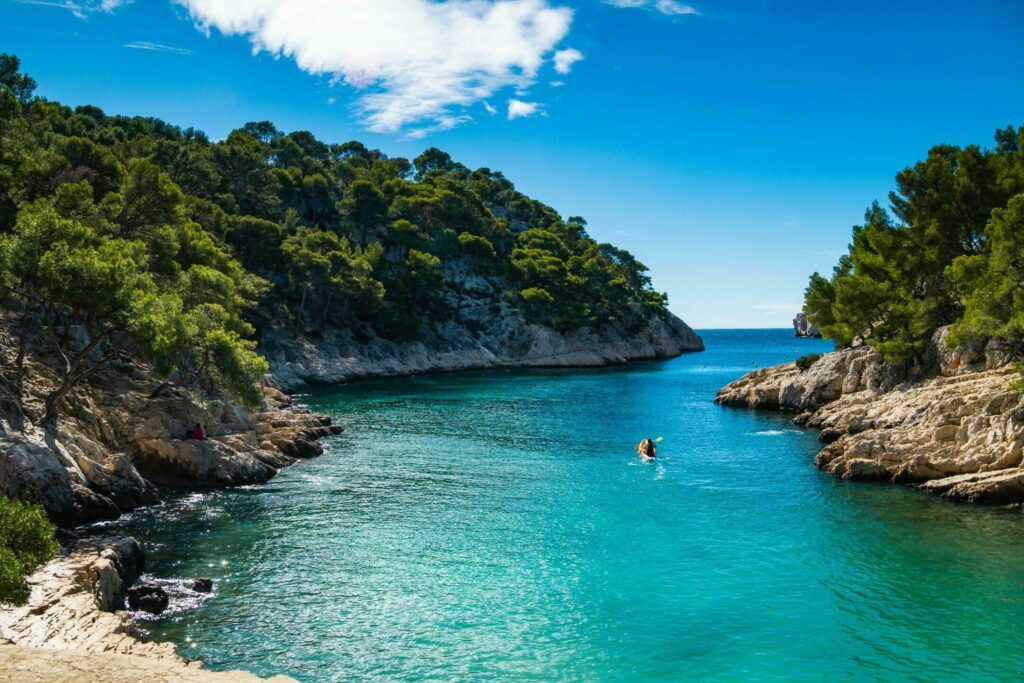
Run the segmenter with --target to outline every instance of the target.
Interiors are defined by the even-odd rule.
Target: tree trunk
[[[66,362],[66,371],[60,385],[46,396],[44,400],[45,411],[41,423],[43,427],[51,431],[56,427],[60,403],[70,392],[75,385],[109,360],[114,357],[113,353],[105,354],[101,359],[85,370],[79,371],[82,361],[101,343],[113,333],[115,329],[110,329],[100,334],[94,335],[92,339],[84,348],[69,359],[64,356],[63,351],[58,348]]]
[[[300,302],[300,306],[298,312],[296,320],[296,326],[297,328],[301,327],[302,316],[303,314],[307,291],[308,291],[308,285],[304,284],[302,288],[302,294]]]
[[[348,317],[349,307],[351,299],[351,294],[345,297],[342,309],[342,323],[348,323]]]
[[[15,363],[15,379],[14,383],[17,396],[16,397],[20,408],[22,404],[24,369],[24,362],[26,354],[27,339],[28,333],[28,324],[30,317],[30,310],[28,301],[24,301],[24,309],[20,320],[18,346],[18,351]]]
[[[333,296],[333,290],[329,291],[327,300],[323,309],[321,324],[321,333],[325,332],[327,324],[328,316]]]

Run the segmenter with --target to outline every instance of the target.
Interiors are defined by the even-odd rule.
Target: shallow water
[[[788,331],[705,331],[706,353],[606,370],[470,373],[361,383],[304,397],[303,401],[349,427],[346,434],[324,442],[326,455],[287,469],[266,486],[180,498],[158,509],[141,511],[114,525],[136,534],[150,550],[150,573],[167,580],[211,575],[217,591],[203,602],[176,583],[182,608],[150,623],[154,637],[173,641],[214,669],[243,668],[263,674],[286,673],[302,681],[383,680],[582,680],[586,681],[765,680],[974,680],[1017,679],[1024,668],[1024,519],[1019,511],[956,506],[905,488],[840,482],[813,469],[816,436],[794,428],[787,417],[716,407],[711,401],[718,387],[748,370],[829,348],[823,341],[794,339]],[[644,436],[665,436],[656,462],[640,462],[630,448]]]

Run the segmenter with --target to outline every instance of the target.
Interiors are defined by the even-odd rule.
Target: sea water
[[[479,372],[365,382],[303,396],[301,401],[347,427],[346,434],[324,441],[325,455],[285,470],[267,485],[177,498],[159,508],[139,511],[114,526],[137,535],[149,552],[148,573],[173,588],[176,607],[147,625],[157,640],[170,640],[211,668],[288,674],[302,681],[381,681],[978,680],[1015,680],[1024,670],[1024,524],[1020,510],[962,506],[899,486],[842,482],[815,470],[816,434],[793,427],[788,416],[719,407],[711,403],[718,388],[749,370],[829,349],[825,341],[796,339],[786,330],[704,331],[707,352],[610,369]],[[663,437],[656,461],[640,461],[632,448],[644,437]],[[187,590],[189,578],[213,577],[216,592],[203,597]]]

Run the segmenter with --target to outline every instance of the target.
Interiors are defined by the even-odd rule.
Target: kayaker
[[[656,457],[656,446],[654,440],[649,438],[646,438],[641,442],[637,448],[641,456],[652,458]]]

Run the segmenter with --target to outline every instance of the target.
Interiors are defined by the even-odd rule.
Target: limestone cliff
[[[584,329],[563,333],[549,327],[526,323],[506,304],[496,306],[485,299],[474,301],[464,306],[462,323],[449,322],[428,327],[421,341],[399,343],[375,337],[357,339],[351,333],[328,330],[323,336],[315,339],[295,335],[288,331],[267,331],[262,335],[260,348],[271,364],[270,377],[277,386],[288,391],[310,385],[335,385],[354,379],[500,367],[590,367],[625,363],[632,360],[667,358],[704,348],[701,338],[679,318],[670,314],[664,320],[654,316],[640,330],[630,331],[612,326],[597,330]]]
[[[957,352],[950,351],[945,342],[947,329],[937,331],[919,363],[887,363],[870,347],[853,348],[826,354],[803,372],[793,363],[756,370],[721,389],[715,401],[719,404],[796,412],[796,423],[821,430],[820,437],[824,445],[814,464],[835,476],[857,480],[890,481],[919,486],[951,499],[982,503],[1024,503],[1024,471],[1021,467],[1024,444],[1024,396],[1009,387],[1015,375],[1007,348],[993,341]]]

